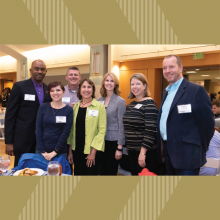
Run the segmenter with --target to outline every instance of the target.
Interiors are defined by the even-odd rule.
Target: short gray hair
[[[78,68],[74,66],[69,68],[68,69],[68,70],[67,69],[66,75],[68,75],[68,71],[70,70],[77,70],[79,73],[80,76],[80,72]]]

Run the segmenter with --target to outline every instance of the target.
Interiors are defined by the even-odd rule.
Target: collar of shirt
[[[34,81],[31,76],[31,79],[33,83],[34,87],[43,87],[43,82],[40,84],[38,84],[35,82]]]
[[[77,92],[79,87],[75,90],[71,90],[67,84],[67,86],[68,88],[71,93],[76,93]]]
[[[172,89],[172,91],[177,90],[178,90],[179,87],[182,82],[183,78],[179,79],[176,83],[175,82],[172,86],[168,85],[165,90],[169,93]]]

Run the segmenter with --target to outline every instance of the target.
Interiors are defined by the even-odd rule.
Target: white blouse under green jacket
[[[96,150],[103,151],[104,153],[105,147],[106,124],[106,110],[104,105],[93,98],[92,102],[87,108],[85,122],[85,141],[84,154],[90,154],[92,148],[95,148]],[[74,114],[73,123],[67,142],[68,145],[72,145],[72,150],[75,150],[75,144],[76,124],[76,120],[81,100],[73,107]],[[97,110],[93,112],[89,110]]]

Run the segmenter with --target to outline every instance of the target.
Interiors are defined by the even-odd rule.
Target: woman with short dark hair
[[[56,82],[51,82],[48,86],[47,92],[49,92],[52,99],[52,103],[43,103],[40,107],[38,111],[36,125],[36,138],[37,142],[36,149],[36,153],[43,155],[45,159],[50,160],[57,155],[62,155],[66,157],[67,155],[67,140],[71,127],[73,119],[73,110],[70,106],[66,105],[62,102],[62,98],[65,90],[61,82],[54,81]]]

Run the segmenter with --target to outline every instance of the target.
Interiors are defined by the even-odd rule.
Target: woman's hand
[[[49,161],[58,154],[54,151],[50,152],[52,153],[48,153],[45,155],[45,159]]]
[[[138,164],[141,165],[139,166],[144,168],[146,165],[145,161],[146,159],[146,155],[147,149],[146,149],[142,147],[140,152],[138,160]]]
[[[40,153],[44,156],[45,160],[48,153],[46,151],[45,153]]]
[[[72,164],[73,164],[73,158],[72,149],[70,148],[72,148],[70,144],[69,146],[69,150],[68,157],[67,158],[69,163]]]
[[[120,160],[122,157],[122,151],[119,151],[116,149],[115,155],[115,159],[118,160]],[[118,149],[121,149],[122,150],[122,145],[118,145]]]
[[[97,150],[93,148],[92,149],[90,153],[91,154],[87,154],[89,155],[84,159],[87,159],[87,164],[86,162],[87,167],[92,167],[92,165],[95,165],[95,160],[96,152]]]

